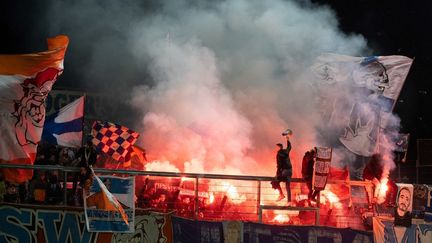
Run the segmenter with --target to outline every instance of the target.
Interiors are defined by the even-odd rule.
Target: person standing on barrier
[[[279,196],[277,200],[278,201],[279,201],[285,198],[284,194],[280,185],[280,182],[285,182],[286,186],[288,203],[289,202],[291,202],[291,196],[290,183],[292,175],[292,165],[289,157],[289,153],[291,149],[291,144],[289,140],[289,136],[287,136],[287,145],[288,145],[286,149],[284,149],[282,144],[279,143],[275,145],[278,147],[278,151],[276,157],[277,165],[276,180],[272,182],[272,186],[273,188],[278,190],[279,192]]]
[[[315,148],[306,152],[304,156],[303,155],[302,166],[302,176],[304,180],[305,181],[309,191],[308,194],[308,200],[316,201],[315,197],[317,196],[318,192],[319,191],[314,191],[312,185],[312,181],[313,177],[315,160],[316,154],[316,148]]]

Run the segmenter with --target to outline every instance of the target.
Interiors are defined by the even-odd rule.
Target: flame
[[[328,201],[330,203],[330,207],[334,207],[333,206],[340,209],[341,207],[342,209],[342,203],[341,205],[339,197],[336,194],[331,191],[327,189],[322,191],[321,192],[321,198],[320,203],[326,204],[325,203]]]
[[[388,180],[388,178],[382,178],[380,182],[377,186],[376,189],[378,193],[377,198],[377,203],[380,204],[384,202],[385,200],[386,194],[388,190],[388,184],[387,186]]]
[[[290,221],[290,219],[288,215],[279,214],[277,215],[276,215],[272,221],[273,222],[282,223],[286,223]]]
[[[227,182],[222,182],[223,189],[226,193],[226,195],[230,198],[233,203],[238,204],[242,203],[246,201],[246,197],[244,195],[240,195],[238,192],[236,187]]]
[[[215,197],[213,192],[210,192],[209,195],[209,202],[208,200],[209,204],[211,204],[215,201]]]

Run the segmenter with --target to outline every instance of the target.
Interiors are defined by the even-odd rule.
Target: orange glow
[[[283,223],[287,223],[291,220],[290,219],[288,215],[279,214],[277,215],[276,215],[272,221],[272,222]]]
[[[388,182],[388,178],[383,178],[379,184],[378,185],[376,189],[378,191],[377,202],[379,204],[383,203],[385,200],[386,195],[388,188],[387,184]]]
[[[331,191],[327,189],[322,191],[321,192],[321,198],[320,203],[325,204],[327,201],[330,205],[330,207],[342,208],[342,203],[341,205],[339,197],[336,194]]]
[[[246,201],[246,197],[244,195],[240,195],[236,187],[227,182],[222,182],[223,189],[228,197],[233,203],[238,204],[242,203]]]
[[[214,200],[215,202],[215,197],[212,191],[211,193],[210,191],[209,196],[209,202],[208,200],[209,204],[213,204]]]

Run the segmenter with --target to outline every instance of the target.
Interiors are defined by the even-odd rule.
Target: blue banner
[[[172,216],[173,232],[173,238],[175,243],[223,243],[223,229],[222,222],[218,222],[196,221]]]
[[[179,243],[208,243],[219,242],[254,243],[289,242],[327,242],[331,243],[335,242],[348,243],[358,242],[369,243],[373,243],[373,233],[371,232],[353,230],[348,228],[337,228],[313,226],[302,226],[270,225],[255,223],[248,223],[232,224],[234,227],[225,227],[236,220],[222,223],[217,222],[194,221],[172,216],[173,230],[173,234],[174,242]],[[242,236],[237,235],[242,232]]]

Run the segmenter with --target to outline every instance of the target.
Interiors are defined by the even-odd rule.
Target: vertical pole
[[[261,199],[261,181],[257,181],[257,213],[258,215],[260,211]]]
[[[261,223],[262,223],[262,209],[260,204],[258,211],[258,222]]]
[[[63,183],[63,205],[66,206],[67,206],[67,171],[63,171],[64,182]]]
[[[398,182],[401,183],[401,169],[400,166],[401,168],[401,164],[399,161],[398,166]]]
[[[198,206],[198,191],[199,179],[197,176],[195,179],[195,202],[194,207],[195,215],[194,213],[195,219],[196,221],[198,218],[199,209]]]
[[[320,196],[321,192],[319,192],[317,196],[317,202],[316,206],[317,208],[315,212],[316,212],[316,220],[315,224],[318,226],[320,223],[319,224],[320,218]]]

